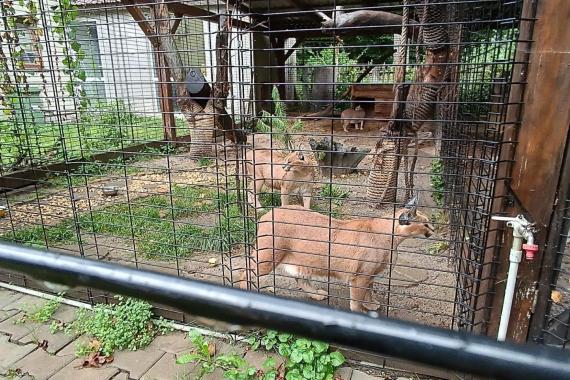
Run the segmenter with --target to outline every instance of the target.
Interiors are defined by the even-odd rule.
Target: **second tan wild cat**
[[[299,150],[288,153],[276,151],[272,151],[269,149],[255,149],[247,152],[246,157],[247,162],[246,167],[247,174],[251,177],[253,183],[251,189],[252,193],[248,194],[248,201],[253,207],[255,199],[255,207],[262,208],[259,198],[262,188],[265,186],[271,189],[281,190],[281,205],[288,205],[291,194],[300,194],[303,198],[303,204],[305,208],[310,208],[315,173],[313,165],[309,161],[303,152]]]

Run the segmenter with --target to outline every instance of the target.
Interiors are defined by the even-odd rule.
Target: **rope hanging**
[[[400,165],[400,159],[402,154],[407,155],[407,144],[392,133],[396,130],[396,125],[401,117],[403,106],[406,96],[404,87],[407,51],[407,47],[409,16],[408,0],[404,0],[403,5],[402,28],[400,42],[397,52],[396,61],[397,66],[395,70],[395,84],[394,88],[396,94],[390,119],[388,126],[388,130],[380,139],[377,144],[374,158],[373,167],[368,177],[367,198],[377,204],[384,202],[395,202],[397,193],[398,181],[398,173]]]

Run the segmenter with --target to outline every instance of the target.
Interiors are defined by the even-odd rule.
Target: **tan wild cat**
[[[341,119],[344,132],[348,132],[347,128],[351,125],[355,125],[356,130],[363,130],[364,120],[366,116],[366,111],[360,106],[358,106],[354,109],[345,109],[341,114]]]
[[[355,311],[365,311],[364,304],[369,294],[375,276],[383,272],[389,263],[393,230],[395,248],[406,239],[415,236],[429,237],[435,232],[427,216],[417,211],[417,197],[396,213],[395,220],[376,218],[345,220],[331,219],[330,224],[332,230],[329,236],[329,217],[298,206],[279,207],[264,215],[259,222],[256,250],[250,267],[253,271],[251,281],[255,281],[256,276],[265,276],[280,265],[288,275],[296,277],[298,285],[314,299],[324,299],[327,295],[326,291],[316,289],[309,281],[322,277],[330,276],[348,283],[350,290],[350,310]],[[240,287],[247,288],[246,278],[247,273],[244,269],[240,278]],[[331,242],[329,258],[329,238]]]

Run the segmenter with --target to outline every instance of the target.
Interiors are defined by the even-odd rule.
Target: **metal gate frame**
[[[526,0],[522,18],[529,22],[527,28],[521,28],[521,36],[517,54],[517,65],[513,82],[520,81],[520,85],[512,88],[509,103],[509,120],[517,120],[516,114],[522,114],[520,127],[513,122],[511,133],[505,133],[504,144],[517,147],[511,157],[503,157],[503,182],[495,197],[496,204],[492,212],[502,212],[508,215],[524,214],[540,228],[536,238],[541,249],[538,259],[531,262],[524,260],[519,269],[516,292],[510,319],[508,338],[513,341],[524,342],[539,329],[545,314],[556,256],[555,239],[560,235],[562,202],[556,202],[560,194],[567,194],[570,180],[568,157],[570,118],[567,100],[570,89],[570,76],[564,75],[570,62],[570,37],[563,22],[557,22],[570,16],[570,2],[563,0]],[[503,235],[497,224],[491,224],[490,229],[496,232],[498,252],[492,246],[490,250],[495,252],[486,259],[496,276],[490,275],[486,286],[490,295],[487,299],[487,304],[481,308],[489,317],[485,333],[495,337],[499,323],[512,236],[508,233]],[[527,66],[523,63],[525,54],[529,58]]]

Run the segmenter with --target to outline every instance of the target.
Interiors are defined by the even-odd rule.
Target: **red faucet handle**
[[[534,260],[535,253],[538,252],[539,248],[538,245],[534,244],[523,244],[522,248],[525,253],[525,255],[526,259],[530,261]]]

